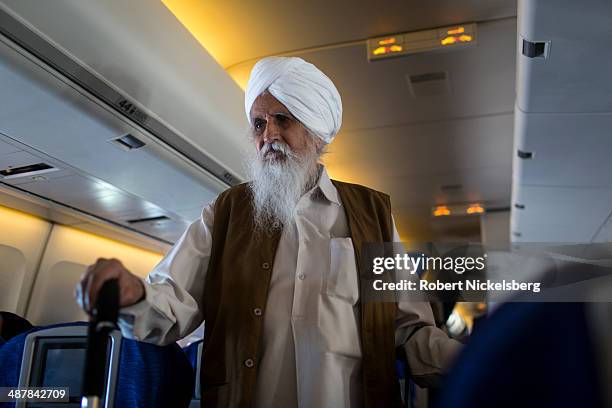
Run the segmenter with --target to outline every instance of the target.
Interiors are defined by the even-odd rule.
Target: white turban
[[[300,58],[294,57],[268,57],[257,62],[252,70],[245,94],[245,107],[247,118],[251,124],[250,112],[255,99],[266,90],[285,106],[295,118],[326,143],[330,143],[340,129],[342,120],[342,102],[338,91],[331,80],[316,67]]]

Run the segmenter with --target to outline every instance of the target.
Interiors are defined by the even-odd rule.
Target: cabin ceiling
[[[226,2],[162,0],[164,5],[146,0],[109,0],[86,7],[80,0],[55,0],[54,10],[43,10],[37,0],[3,0],[18,10],[22,10],[39,25],[51,30],[73,49],[104,77],[117,80],[105,62],[82,57],[99,47],[124,49],[121,35],[138,30],[139,34],[128,35],[134,54],[151,64],[156,47],[163,45],[164,38],[141,35],[160,26],[171,26],[176,43],[164,44],[173,48],[189,47],[189,35],[181,37],[168,19],[173,14],[237,83],[243,87],[251,67],[261,57],[271,55],[296,55],[314,63],[333,79],[343,97],[344,109],[343,127],[324,160],[333,178],[367,185],[391,195],[394,215],[402,238],[409,241],[451,239],[479,239],[479,217],[434,219],[429,215],[432,205],[479,202],[490,208],[508,208],[511,198],[513,118],[516,54],[516,0],[364,1],[326,1],[292,2],[269,0],[255,2],[233,1]],[[477,44],[460,49],[423,53],[371,63],[367,61],[366,38],[473,22],[478,24]],[[441,72],[447,77],[443,93],[414,93],[408,81],[409,76]],[[90,35],[84,28],[86,21],[98,21],[103,17],[104,25],[91,24]],[[139,88],[155,91],[155,84],[138,82]],[[184,59],[175,63],[178,71],[192,63]],[[185,137],[198,145],[198,131]],[[165,67],[170,69],[167,57],[159,56]],[[236,150],[232,160],[242,156]],[[219,115],[219,124],[227,118]]]
[[[513,118],[516,54],[516,0],[476,1],[316,1],[293,3],[270,0],[255,3],[227,2],[221,7],[208,1],[190,2],[163,0],[165,4],[243,88],[253,64],[261,57],[271,55],[289,55],[302,57],[320,67],[336,84],[343,98],[344,110],[343,127],[324,160],[333,178],[364,184],[390,194],[395,218],[403,240],[460,239],[479,238],[479,217],[432,219],[430,212],[432,205],[479,202],[490,208],[510,207],[512,164]],[[365,40],[371,37],[471,22],[478,22],[478,44],[471,47],[440,52],[430,52],[368,63]],[[413,96],[408,80],[410,75],[444,72],[448,79],[447,92]]]

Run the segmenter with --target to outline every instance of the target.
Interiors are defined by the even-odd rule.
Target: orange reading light
[[[382,46],[384,47],[379,47],[374,50],[373,51],[373,55],[382,55],[386,53],[386,47]]]
[[[441,40],[441,44],[444,45],[451,45],[456,43],[457,42],[457,38],[452,36],[450,36]]]
[[[479,204],[473,204],[469,206],[466,211],[467,214],[481,214],[485,212],[484,208]]]
[[[471,42],[472,40],[472,36],[463,34],[465,35],[463,35],[459,36],[459,41],[464,42]]]
[[[372,51],[373,55],[381,55],[399,52],[403,51],[403,47],[399,45],[393,45],[389,46],[382,46],[377,48]]]
[[[451,214],[451,213],[448,207],[446,206],[437,206],[433,212],[433,215],[437,217],[442,216],[447,216]]]
[[[380,40],[378,41],[378,45],[380,45],[382,46],[396,43],[396,39],[395,37],[391,37],[386,39]]]
[[[457,27],[459,28],[452,29],[447,31],[447,34],[450,35],[461,34],[465,32],[465,28],[463,27]]]

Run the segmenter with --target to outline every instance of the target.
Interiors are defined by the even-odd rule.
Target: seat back
[[[22,337],[11,340],[7,344],[16,349],[16,353],[20,347],[22,352],[14,356],[21,356],[18,384],[19,388],[40,386],[53,387],[68,387],[67,394],[69,400],[66,406],[80,406],[81,392],[87,344],[87,323],[77,322],[78,323],[61,324],[32,330]],[[117,330],[108,335],[110,339],[107,354],[107,364],[105,372],[104,391],[102,402],[102,407],[111,407],[115,397],[117,375],[121,345],[121,336]],[[24,401],[17,401],[15,407],[28,407],[28,403]],[[36,406],[43,406],[48,404],[36,403]],[[12,367],[16,368],[14,362]],[[47,405],[52,406],[52,402]]]
[[[459,357],[444,384],[437,406],[459,408],[499,407],[519,407],[602,406],[594,349],[585,315],[585,303],[506,303],[487,319],[473,335],[465,349]]]
[[[178,345],[174,344],[164,347],[123,338],[118,331],[112,331],[111,336],[105,383],[106,387],[102,407],[126,408],[131,407],[188,407],[194,394],[195,375],[188,358]],[[87,341],[87,323],[69,323],[34,329],[29,332],[15,337],[0,347],[0,387],[34,386],[38,384],[52,386],[69,386],[72,401],[65,406],[80,406],[81,383],[85,358],[84,347]],[[23,402],[15,405],[17,407],[29,407]],[[38,408],[46,405],[36,402]]]
[[[193,369],[195,376],[195,383],[193,396],[192,400],[190,404],[190,408],[196,408],[200,406],[201,392],[200,376],[201,372],[201,365],[203,346],[203,340],[199,340],[192,343],[188,346],[183,349]]]

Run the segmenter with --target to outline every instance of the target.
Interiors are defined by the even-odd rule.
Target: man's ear
[[[324,152],[326,148],[326,144],[322,139],[317,136],[315,136],[315,144],[317,152],[321,153],[320,154]]]

